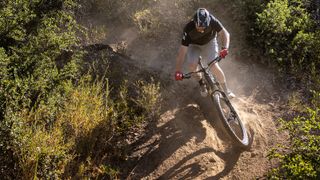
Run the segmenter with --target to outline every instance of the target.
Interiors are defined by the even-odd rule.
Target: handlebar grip
[[[188,79],[192,77],[191,76],[190,74],[183,74],[182,78],[184,79]]]
[[[219,56],[216,58],[218,63],[220,61],[223,59],[221,58],[223,57]]]
[[[214,63],[218,62],[222,60],[222,57],[220,56],[218,56],[207,65],[209,66]]]

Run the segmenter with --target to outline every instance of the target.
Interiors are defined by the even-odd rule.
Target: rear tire
[[[221,121],[226,131],[236,145],[242,148],[248,148],[250,143],[249,142],[249,137],[247,131],[234,107],[232,105],[230,101],[229,101],[224,93],[219,91],[217,91],[212,94],[212,99],[217,111],[219,118]]]

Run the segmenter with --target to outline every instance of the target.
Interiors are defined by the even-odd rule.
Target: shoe
[[[232,93],[229,89],[227,92],[227,96],[231,99],[236,97],[234,93]]]
[[[206,85],[203,81],[203,80],[202,78],[199,82],[200,88],[200,93],[202,97],[206,97],[208,95],[208,91],[207,90]]]
[[[228,97],[229,98],[231,99],[236,97],[234,93],[233,94],[229,88],[228,89],[225,83],[221,83],[220,86],[221,84],[222,89],[226,94]]]

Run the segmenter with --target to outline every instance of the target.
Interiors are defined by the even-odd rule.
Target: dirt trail
[[[160,70],[162,76],[170,81],[163,88],[163,100],[161,118],[157,121],[150,124],[146,130],[145,135],[133,145],[135,147],[130,158],[138,158],[137,164],[127,179],[254,179],[263,177],[270,166],[267,156],[268,150],[276,144],[283,142],[285,136],[276,130],[275,120],[278,116],[277,111],[281,95],[276,87],[274,74],[264,66],[254,63],[255,58],[262,58],[258,55],[249,57],[249,50],[245,42],[245,35],[236,14],[232,14],[232,8],[227,5],[212,1],[208,3],[202,3],[202,6],[207,7],[224,25],[231,35],[230,55],[220,63],[225,72],[229,86],[237,96],[234,103],[241,115],[248,129],[252,132],[253,144],[249,151],[242,152],[232,147],[226,136],[216,124],[211,125],[208,120],[217,120],[215,115],[211,113],[211,102],[199,96],[195,82],[191,81],[176,82],[172,79],[175,62],[175,57],[180,41],[180,32],[170,32],[165,39],[157,42],[148,41],[140,36],[135,28],[114,27],[110,31],[115,36],[108,39],[108,43],[114,43],[125,40],[128,44],[127,51],[138,63],[148,67]],[[174,1],[164,0],[158,3],[159,8],[174,8]],[[182,8],[180,14],[184,13]]]

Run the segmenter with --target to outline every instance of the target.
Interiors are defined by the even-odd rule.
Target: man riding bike
[[[218,53],[218,49],[217,36],[221,37],[222,42],[222,46],[219,55],[223,58],[227,57],[228,52],[230,37],[229,33],[223,26],[218,19],[217,19],[204,8],[198,8],[192,20],[185,25],[181,45],[179,49],[178,54],[176,59],[175,78],[177,81],[183,79],[183,75],[181,72],[182,66],[186,55],[187,62],[189,66],[190,71],[194,71],[197,69],[197,65],[198,57],[201,55],[205,60],[209,61],[214,60]],[[216,62],[211,69],[212,72],[216,77],[218,81],[221,85],[226,94],[231,98],[236,96],[227,88],[225,74]],[[199,81],[201,95],[205,97],[207,93],[206,91],[205,84],[199,75],[194,77]]]

